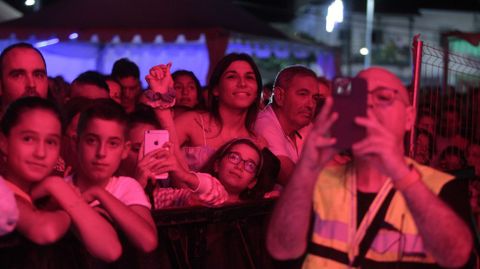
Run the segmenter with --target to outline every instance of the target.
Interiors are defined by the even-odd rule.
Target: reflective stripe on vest
[[[349,226],[352,216],[352,203],[349,198],[352,192],[347,175],[349,168],[344,166],[333,166],[322,171],[316,184],[314,193],[313,206],[315,213],[315,220],[311,239],[314,244],[323,247],[330,253],[336,253],[337,258],[342,255],[347,255],[351,245],[351,233]],[[416,262],[430,264],[435,263],[434,259],[426,252],[412,216],[402,195],[396,192],[388,209],[383,223],[370,248],[366,255],[366,259],[382,262]],[[407,163],[413,163],[420,173],[423,181],[432,192],[438,194],[443,186],[454,177],[431,168],[419,165],[408,159]],[[329,259],[328,255],[309,255],[305,260],[303,268],[348,268],[348,259]]]

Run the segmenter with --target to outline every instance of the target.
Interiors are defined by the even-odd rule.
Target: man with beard
[[[5,110],[10,103],[22,97],[29,96],[38,96],[46,99],[48,92],[48,79],[46,69],[46,63],[41,52],[30,44],[26,43],[16,43],[4,49],[0,55],[0,94],[1,98],[0,111],[0,120]],[[4,173],[4,155],[0,150],[0,174]]]
[[[30,44],[26,43],[16,43],[4,49],[0,55],[0,93],[2,96],[2,107],[0,110],[0,115],[3,114],[3,110],[12,102],[21,97],[28,96],[38,96],[46,99],[48,92],[48,81],[46,67],[46,63],[41,52]]]
[[[285,68],[278,73],[273,86],[273,102],[262,111],[258,115],[255,127],[257,134],[262,136],[268,141],[268,147],[279,159],[281,163],[281,167],[278,178],[278,183],[285,185],[292,172],[301,152],[304,137],[308,131],[306,132],[314,115],[316,104],[319,97],[319,92],[316,74],[311,70],[303,66],[297,65],[293,65]]]

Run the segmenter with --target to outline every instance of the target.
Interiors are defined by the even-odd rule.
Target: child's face
[[[245,144],[239,144],[232,147],[227,153],[216,165],[216,170],[218,174],[218,178],[222,183],[228,192],[238,194],[248,188],[252,188],[255,184],[255,174],[259,165],[259,156],[256,150]],[[234,157],[240,157],[240,161],[236,164],[234,164],[236,158],[233,158],[233,162],[229,157],[230,153],[234,153]],[[245,166],[252,165],[252,164],[256,167],[255,171],[248,171]]]
[[[124,126],[116,121],[93,118],[87,124],[85,129],[78,139],[77,145],[79,170],[81,169],[80,173],[84,175],[86,179],[92,182],[106,182],[117,170],[122,159],[126,157],[131,143],[125,141],[124,132]]]
[[[41,181],[51,173],[58,159],[60,150],[61,138],[61,125],[57,117],[51,111],[40,109],[35,109],[23,113],[19,118],[18,122],[11,130],[7,137],[2,136],[1,141],[2,148],[7,156],[7,177],[12,181],[22,184],[26,184]]]
[[[143,156],[143,152],[139,152],[144,139],[144,135],[146,130],[152,130],[156,129],[154,125],[149,124],[145,123],[136,123],[128,132],[128,140],[132,143],[126,159],[122,163],[122,171],[125,171],[127,174],[132,175],[134,174],[137,165],[138,155]]]
[[[415,160],[422,164],[426,164],[427,166],[430,162],[429,151],[429,139],[426,135],[420,134],[422,135],[419,135],[416,142],[415,155]]]

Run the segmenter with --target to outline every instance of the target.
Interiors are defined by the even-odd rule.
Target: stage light
[[[24,4],[27,6],[34,6],[35,4],[35,0],[26,0]]]
[[[342,0],[335,0],[328,8],[328,10],[326,18],[326,31],[328,32],[332,32],[336,24],[339,23],[343,22],[343,10],[344,8]]]
[[[69,35],[69,39],[72,40],[77,39],[79,35],[77,34],[79,33],[73,33]]]
[[[34,47],[38,48],[45,47],[51,45],[53,45],[59,42],[60,40],[57,38],[53,38],[51,39],[38,42],[37,41],[34,45]]]

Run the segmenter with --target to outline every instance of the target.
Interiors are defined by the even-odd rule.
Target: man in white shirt
[[[278,179],[279,184],[286,185],[300,154],[305,136],[315,113],[315,109],[319,95],[318,84],[316,74],[311,70],[303,66],[297,65],[293,65],[285,68],[279,72],[274,82],[273,97],[273,102],[262,111],[258,115],[255,127],[256,132],[267,140],[269,149],[280,159],[281,167]]]

